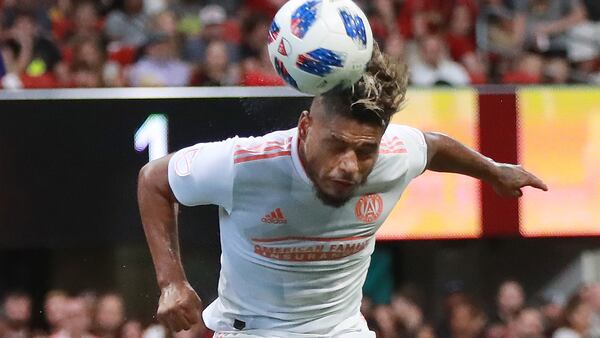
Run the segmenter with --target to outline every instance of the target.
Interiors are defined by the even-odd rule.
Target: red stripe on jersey
[[[274,150],[289,150],[289,147],[284,147],[284,144],[280,144],[282,145],[277,145],[269,146],[265,148],[249,149],[241,149],[241,148],[234,153],[234,156],[238,155],[249,154],[262,153]]]
[[[382,154],[394,154],[407,153],[407,149],[405,148],[401,148],[397,149],[380,149],[379,153]]]
[[[241,163],[258,160],[277,157],[284,156],[291,156],[291,151],[287,150],[289,151],[284,151],[273,153],[256,155],[252,156],[243,157],[239,158],[235,158],[234,161],[235,164]]]
[[[234,153],[234,157],[239,155],[254,154],[259,155],[269,151],[278,150],[282,151],[287,150],[287,151],[291,150],[291,142],[292,138],[291,137],[285,140],[275,141],[270,141],[266,142],[256,145],[250,146],[246,146],[236,145],[236,150]]]
[[[343,241],[347,241],[365,239],[372,236],[363,236],[341,237],[336,238],[318,237],[305,237],[299,236],[301,237],[288,236],[290,237],[268,238],[263,239],[259,238],[253,238],[252,241],[262,243],[277,242],[281,241],[294,240],[319,241],[322,242]]]

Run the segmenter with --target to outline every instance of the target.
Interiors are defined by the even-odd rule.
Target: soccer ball
[[[373,38],[371,28],[365,15],[359,7],[351,0],[289,0],[276,14],[268,32],[268,48],[270,60],[277,72],[286,83],[302,92],[315,95],[324,93],[336,87],[349,87],[360,79],[371,57],[373,48]]]

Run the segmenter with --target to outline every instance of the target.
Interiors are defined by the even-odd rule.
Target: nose
[[[340,159],[339,166],[340,171],[342,171],[345,176],[349,176],[353,179],[359,170],[358,159],[354,151],[350,150],[342,155]]]

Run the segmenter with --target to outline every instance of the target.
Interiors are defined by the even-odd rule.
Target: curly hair
[[[338,112],[342,112],[360,120],[376,122],[386,127],[395,113],[402,109],[405,102],[408,78],[408,66],[404,63],[397,63],[393,61],[380,50],[378,44],[374,42],[373,54],[362,77],[351,87],[341,90],[336,90],[322,95],[325,103],[338,107],[340,103],[344,109],[334,109]]]

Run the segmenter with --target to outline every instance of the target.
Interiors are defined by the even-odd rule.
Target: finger
[[[198,306],[192,305],[187,307],[183,313],[183,315],[187,321],[190,325],[194,325],[198,323],[200,319],[201,314],[200,309]]]
[[[527,185],[540,189],[544,191],[548,191],[548,188],[546,184],[540,179],[534,175],[530,173],[529,174],[529,182],[527,182]]]
[[[178,332],[182,330],[186,330],[190,328],[190,326],[185,317],[177,313],[170,313],[168,316],[168,324],[169,328],[173,331]]]
[[[522,193],[521,189],[516,189],[518,190],[514,190],[512,193],[513,197],[522,197],[523,193]]]

